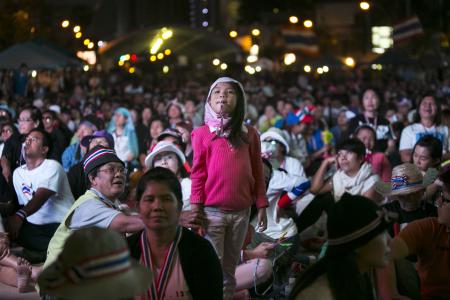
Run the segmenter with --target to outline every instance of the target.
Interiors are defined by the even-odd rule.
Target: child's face
[[[218,83],[212,90],[210,98],[209,103],[211,107],[216,114],[220,114],[222,113],[229,116],[232,114],[236,106],[237,98],[236,92],[233,86],[229,83]]]

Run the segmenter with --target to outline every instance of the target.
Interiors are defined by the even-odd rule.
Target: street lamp
[[[63,28],[67,28],[70,24],[71,23],[67,20],[63,20],[65,21],[62,21],[61,25]]]
[[[253,28],[251,32],[253,36],[259,36],[260,34],[260,30],[256,28],[254,30]]]
[[[289,18],[289,22],[293,24],[299,23],[297,22],[299,21],[298,17],[294,16],[290,16]]]
[[[232,38],[233,38],[237,37],[238,33],[234,30],[233,30],[229,32],[229,36]]]
[[[303,23],[303,25],[307,28],[311,28],[313,26],[313,22],[310,20],[305,20]]]
[[[347,57],[345,60],[345,64],[350,67],[354,67],[355,66],[355,62],[353,58],[351,57]]]
[[[359,4],[360,8],[365,11],[366,11],[370,9],[370,5],[369,3],[365,1],[361,1]]]
[[[73,28],[73,32],[76,33],[80,32],[81,29],[80,26],[76,25],[78,26],[76,26]]]

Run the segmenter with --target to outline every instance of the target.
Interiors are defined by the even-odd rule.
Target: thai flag
[[[31,199],[32,197],[33,192],[32,189],[28,186],[26,184],[22,183],[22,192],[26,198]]]
[[[420,21],[418,17],[417,16],[413,16],[413,17],[407,19],[393,26],[393,37],[394,43],[396,43],[401,42],[401,41],[406,39],[423,33],[423,29]]]
[[[282,29],[282,33],[284,40],[286,48],[290,50],[298,50],[307,53],[311,54],[315,54],[319,52],[318,39],[315,33],[311,30],[284,29]]]

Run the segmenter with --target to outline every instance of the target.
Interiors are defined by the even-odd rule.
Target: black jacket
[[[183,228],[182,236],[178,246],[181,264],[185,279],[189,287],[189,289],[194,300],[223,300],[223,277],[220,262],[214,249],[210,242],[196,234],[186,228]],[[141,252],[139,243],[141,232],[128,237],[128,243],[132,257],[139,261],[141,256]]]

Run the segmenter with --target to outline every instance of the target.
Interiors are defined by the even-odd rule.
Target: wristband
[[[292,201],[289,197],[287,193],[285,193],[285,194],[281,196],[278,202],[278,206],[281,208],[282,208],[286,209],[290,207],[292,203]]]
[[[25,210],[21,209],[17,211],[16,212],[15,214],[21,218],[23,220],[27,218],[27,214]]]

